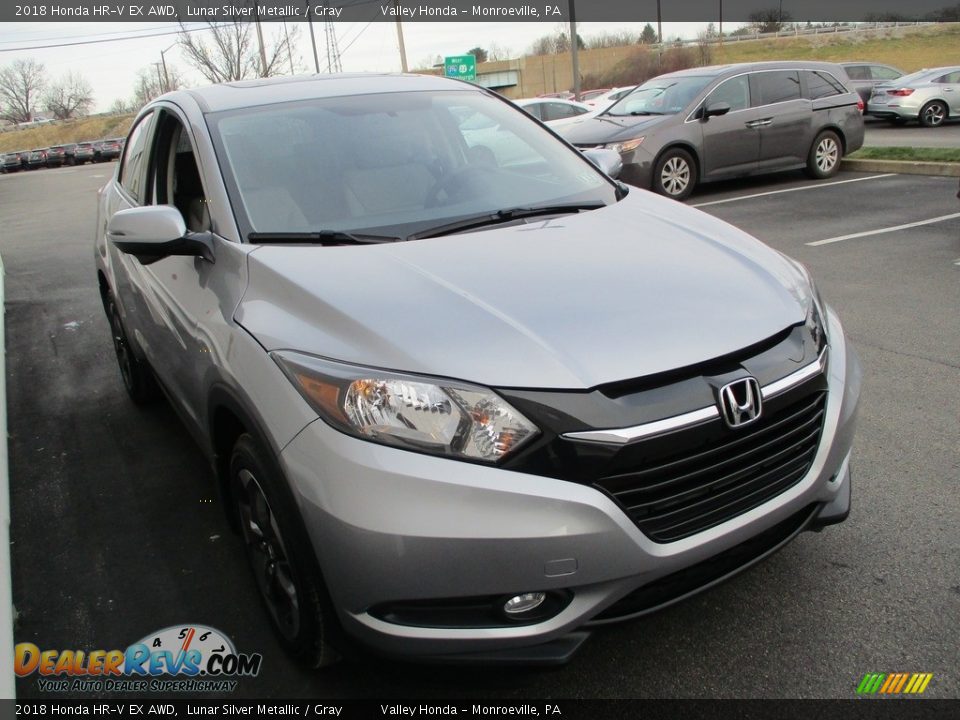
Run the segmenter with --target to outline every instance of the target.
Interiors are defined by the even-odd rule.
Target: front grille
[[[715,526],[750,510],[780,494],[801,480],[809,470],[819,444],[825,412],[826,394],[819,382],[814,392],[791,393],[792,399],[777,406],[771,402],[759,420],[747,428],[731,431],[720,421],[683,430],[630,447],[628,467],[596,480],[595,485],[612,495],[643,533],[656,542],[673,542]]]

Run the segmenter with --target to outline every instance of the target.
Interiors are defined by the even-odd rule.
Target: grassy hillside
[[[909,73],[923,68],[960,64],[960,22],[931,26],[909,27],[857,33],[826,34],[753,41],[727,42],[721,47],[713,46],[713,63],[800,59],[831,61],[835,62],[861,60],[879,62],[895,66]]]
[[[127,115],[118,115],[96,116],[61,122],[44,126],[22,130],[13,130],[0,133],[0,152],[15,150],[26,150],[49,147],[54,145],[107,138],[126,136],[134,115]]]

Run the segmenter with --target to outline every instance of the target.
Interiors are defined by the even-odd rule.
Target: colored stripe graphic
[[[856,688],[856,694],[923,694],[933,677],[933,673],[866,673]]]

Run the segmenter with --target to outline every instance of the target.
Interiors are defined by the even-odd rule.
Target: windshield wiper
[[[658,115],[662,115],[665,113],[654,111],[635,110],[628,113],[632,116],[641,116]]]
[[[418,232],[408,236],[407,240],[436,237],[464,230],[502,223],[524,218],[546,215],[551,215],[599,209],[607,205],[599,200],[594,202],[560,204],[535,207],[522,207],[498,210],[491,213],[486,213],[468,217],[443,225]]]
[[[249,242],[257,244],[309,244],[332,245],[363,245],[402,241],[402,237],[365,234],[336,230],[322,230],[314,232],[250,232],[247,237]]]

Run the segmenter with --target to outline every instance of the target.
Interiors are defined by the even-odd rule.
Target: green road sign
[[[474,55],[464,55],[462,56],[449,56],[444,58],[444,73],[446,77],[470,81],[476,81],[476,60]]]

